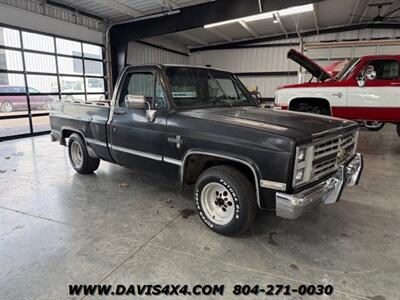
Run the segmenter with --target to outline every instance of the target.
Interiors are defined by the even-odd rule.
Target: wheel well
[[[320,107],[327,108],[330,112],[330,105],[329,101],[323,98],[296,98],[292,100],[291,99],[289,106],[289,110],[295,110],[296,106],[301,103],[302,104],[314,105],[318,105]]]
[[[183,170],[184,173],[182,178],[182,182],[188,185],[194,184],[202,172],[211,167],[218,165],[228,165],[233,167],[237,169],[245,175],[251,182],[255,184],[255,176],[251,168],[245,164],[238,161],[232,160],[228,158],[223,158],[210,155],[202,154],[193,154],[186,158],[184,163]]]
[[[68,129],[63,129],[62,132],[61,137],[60,144],[65,146],[66,144],[66,139],[70,137],[71,135],[75,133],[82,137],[83,140],[85,140],[84,136],[80,133],[80,132]]]

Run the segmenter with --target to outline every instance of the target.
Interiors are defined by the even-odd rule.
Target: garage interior
[[[21,109],[5,105],[0,118],[0,299],[76,299],[68,296],[68,284],[205,284],[298,284],[332,284],[336,290],[332,299],[400,299],[398,284],[400,280],[400,219],[399,188],[400,141],[393,124],[388,124],[378,133],[361,128],[358,149],[364,156],[365,167],[359,186],[345,190],[340,203],[333,206],[322,206],[295,221],[280,219],[270,212],[262,212],[251,230],[236,238],[226,237],[213,233],[203,225],[195,212],[191,189],[180,190],[176,185],[156,175],[103,162],[95,174],[86,176],[75,173],[69,164],[68,149],[50,141],[49,112],[47,102],[54,99],[81,101],[110,99],[117,76],[124,66],[154,63],[211,66],[235,73],[249,89],[257,90],[268,107],[273,100],[276,88],[282,85],[308,81],[311,75],[285,56],[291,48],[299,50],[324,67],[336,61],[371,55],[400,53],[400,23],[394,19],[400,16],[400,2],[396,0],[251,1],[153,0],[96,0],[74,1],[0,0],[0,89],[7,85],[14,90],[0,91],[0,99],[7,97],[23,104]],[[390,21],[373,19],[392,11]],[[304,299],[296,295],[284,299]],[[254,20],[241,18],[261,15]]]

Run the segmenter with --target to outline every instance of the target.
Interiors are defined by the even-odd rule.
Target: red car
[[[302,66],[314,77],[308,82],[281,86],[276,90],[275,99],[275,106],[291,110],[321,114],[369,123],[378,129],[386,122],[398,124],[398,133],[400,133],[400,55],[390,55],[368,56],[352,59],[334,76],[335,66],[329,72],[301,53],[293,49],[288,52],[288,57]]]
[[[0,112],[10,112],[20,110],[28,110],[26,91],[25,87],[18,86],[0,85]],[[41,92],[33,88],[29,88],[30,96],[30,102],[31,110],[48,109],[50,102],[55,99],[50,96],[42,95],[33,95]],[[20,94],[22,95],[15,95]]]

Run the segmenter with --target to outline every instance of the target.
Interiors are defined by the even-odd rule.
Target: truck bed
[[[71,101],[61,101],[53,101],[50,114],[50,123],[54,137],[61,142],[63,142],[63,138],[67,136],[70,131],[79,132],[85,137],[87,144],[95,150],[101,158],[108,160],[109,158],[109,152],[107,146],[107,142],[106,125],[109,117],[110,109],[110,102],[108,101],[85,102]]]

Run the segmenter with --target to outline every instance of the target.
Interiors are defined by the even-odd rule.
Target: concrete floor
[[[0,299],[68,299],[68,284],[158,284],[162,283],[183,284],[226,284],[227,291],[225,299],[236,298],[229,293],[234,284],[289,284],[293,287],[303,283],[332,284],[336,290],[332,299],[400,299],[400,184],[400,140],[395,133],[394,126],[387,125],[380,133],[362,131],[359,150],[365,154],[365,171],[359,186],[345,191],[341,202],[333,206],[323,206],[297,221],[282,220],[269,213],[261,214],[252,231],[238,238],[224,237],[213,233],[202,224],[196,215],[189,215],[193,206],[189,196],[180,196],[169,182],[103,162],[94,176],[77,175],[70,166],[65,148],[50,142],[48,136],[4,142],[0,144]],[[299,295],[287,299],[302,299]]]

